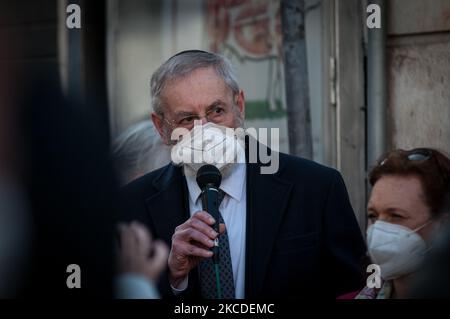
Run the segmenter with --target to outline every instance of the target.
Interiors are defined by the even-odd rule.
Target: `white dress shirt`
[[[219,208],[225,223],[228,235],[232,265],[235,289],[235,298],[240,299],[245,298],[245,272],[246,240],[246,164],[235,164],[228,173],[222,180],[220,187],[225,193],[224,199],[222,201]],[[189,204],[191,217],[195,212],[203,210],[200,197],[201,191],[196,181],[194,176],[186,174],[186,177],[189,194]],[[179,293],[187,287],[187,281],[181,285],[184,289],[173,289],[175,293]]]

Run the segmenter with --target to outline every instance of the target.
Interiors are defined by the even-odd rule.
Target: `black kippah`
[[[189,53],[202,53],[211,54],[211,53],[206,51],[200,50],[185,50],[183,51],[182,51],[174,55],[167,60],[169,60],[180,55],[186,54]]]

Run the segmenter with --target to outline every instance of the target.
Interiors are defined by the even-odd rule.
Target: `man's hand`
[[[172,245],[168,260],[169,274],[169,280],[172,286],[177,288],[181,282],[185,279],[191,269],[198,265],[202,259],[212,257],[213,253],[209,249],[214,246],[214,240],[218,235],[211,226],[216,222],[211,215],[204,211],[198,211],[184,223],[176,227],[174,235],[172,237]],[[225,225],[220,223],[220,233],[225,232]]]
[[[123,274],[128,273],[132,273],[143,276],[154,282],[155,282],[166,265],[168,253],[168,249],[165,243],[159,240],[152,242],[152,237],[149,231],[141,223],[133,222],[129,225],[119,224],[120,244],[118,259],[119,273]]]

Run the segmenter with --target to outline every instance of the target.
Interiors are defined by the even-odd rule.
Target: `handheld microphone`
[[[219,191],[220,183],[221,185],[222,176],[219,170],[215,166],[207,164],[203,166],[199,169],[197,173],[196,178],[197,183],[201,190],[202,209],[207,212],[215,219],[215,223],[213,227],[215,231],[219,234]],[[213,260],[214,264],[219,264],[219,241],[218,236],[214,242],[214,247],[212,248],[213,256]]]

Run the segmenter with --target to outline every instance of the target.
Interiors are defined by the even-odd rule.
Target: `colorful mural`
[[[285,111],[283,78],[282,41],[280,11],[280,2],[276,0],[207,0],[207,29],[209,41],[209,50],[223,54],[230,58],[237,67],[246,69],[251,73],[251,68],[266,69],[266,81],[261,81],[262,87],[258,90],[253,90],[252,98],[247,100],[247,118],[262,118],[285,117]]]

